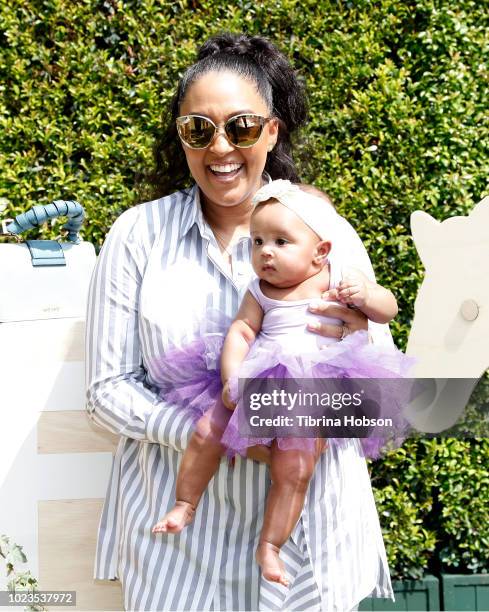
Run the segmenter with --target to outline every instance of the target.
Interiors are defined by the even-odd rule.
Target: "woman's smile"
[[[215,162],[208,165],[207,167],[213,177],[220,182],[229,182],[240,175],[242,170],[244,169],[244,163],[234,162]]]

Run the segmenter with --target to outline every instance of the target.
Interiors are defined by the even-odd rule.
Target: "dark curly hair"
[[[294,182],[300,182],[292,156],[291,134],[307,120],[307,107],[304,87],[296,75],[288,59],[267,38],[242,34],[222,33],[208,39],[199,50],[196,62],[186,70],[179,83],[165,115],[162,131],[154,146],[154,169],[142,178],[149,196],[156,198],[189,185],[191,175],[186,160],[178,135],[175,121],[179,114],[179,109],[189,87],[202,75],[212,71],[231,71],[255,83],[257,90],[268,106],[270,114],[279,120],[279,134],[277,142],[272,151],[268,153],[265,169],[273,179],[288,179]]]

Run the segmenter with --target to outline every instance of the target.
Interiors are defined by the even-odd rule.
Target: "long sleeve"
[[[116,434],[142,441],[155,442],[169,446],[180,452],[185,448],[192,429],[192,419],[181,410],[165,402],[144,382],[146,374],[141,353],[139,317],[138,309],[141,285],[147,257],[140,234],[145,228],[138,224],[140,209],[136,206],[124,212],[116,221],[107,235],[92,276],[89,292],[86,328],[86,377],[87,413],[94,423]]]

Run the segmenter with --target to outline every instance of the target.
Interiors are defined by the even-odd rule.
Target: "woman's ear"
[[[331,242],[326,240],[319,242],[316,246],[314,258],[314,262],[319,264],[324,265],[331,250]]]
[[[267,125],[268,129],[268,145],[267,149],[269,153],[275,146],[277,142],[279,133],[279,119],[274,118],[269,121]]]

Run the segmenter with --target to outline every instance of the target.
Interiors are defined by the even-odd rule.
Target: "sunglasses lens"
[[[234,146],[244,148],[253,146],[259,140],[266,120],[262,117],[257,115],[248,115],[244,114],[233,118],[228,121],[225,126],[226,135],[230,143]],[[193,115],[188,115],[177,118],[177,127],[180,138],[187,146],[196,149],[206,148],[211,142],[216,132],[216,128],[212,122],[204,117]]]
[[[240,115],[227,123],[225,129],[227,135],[230,142],[235,146],[245,148],[254,145],[259,139],[263,129],[263,118],[255,115]]]
[[[211,122],[202,117],[194,116],[190,116],[182,117],[177,123],[178,132],[180,137],[184,143],[193,148],[205,148],[211,141],[215,132],[215,127]]]

